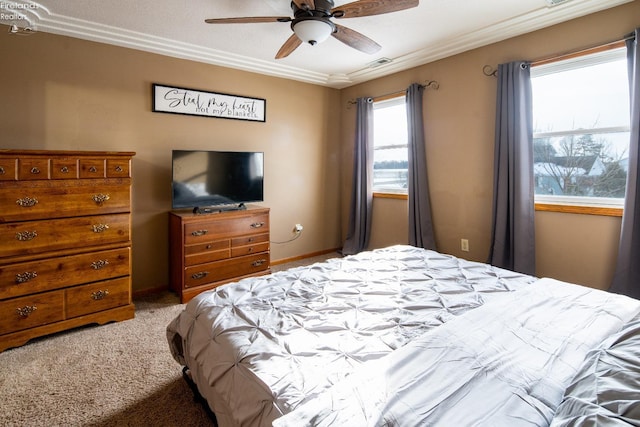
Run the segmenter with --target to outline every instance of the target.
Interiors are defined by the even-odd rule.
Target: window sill
[[[535,203],[535,211],[541,211],[580,214],[605,216],[622,217],[623,213],[623,208],[607,207],[580,206],[576,205],[569,205],[545,203]],[[408,200],[408,194],[395,193],[373,192],[373,198],[384,198],[391,199]]]
[[[535,210],[538,211],[557,212],[564,213],[583,214],[592,215],[607,216],[622,217],[623,213],[623,208],[607,207],[580,206],[576,205],[551,204],[541,203],[535,203]]]
[[[393,193],[377,192],[373,192],[373,197],[376,198],[384,198],[393,199],[408,200],[408,195],[403,193]]]

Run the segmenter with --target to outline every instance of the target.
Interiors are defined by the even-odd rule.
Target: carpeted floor
[[[192,391],[182,377],[181,366],[171,357],[166,340],[165,327],[183,308],[174,294],[167,292],[136,301],[136,317],[131,320],[99,326],[89,326],[30,341],[27,345],[0,353],[0,426],[101,426],[210,426],[214,425],[201,405],[195,401]],[[272,269],[279,270],[302,264],[306,264],[338,255],[334,253],[289,264],[283,264]]]

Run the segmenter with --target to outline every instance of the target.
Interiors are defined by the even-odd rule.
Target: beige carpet
[[[136,301],[136,319],[99,326],[89,326],[30,341],[27,345],[0,353],[0,426],[214,426],[201,405],[194,401],[193,393],[182,377],[181,367],[171,356],[167,345],[165,327],[183,308],[174,294],[168,292]],[[320,259],[316,257],[295,264],[306,264]],[[283,264],[273,270],[287,268],[293,264]]]
[[[213,425],[200,405],[194,402],[192,392],[182,378],[180,365],[171,358],[166,342],[165,327],[183,307],[173,294],[166,293],[143,301],[136,301],[136,318],[127,321],[78,329],[35,340],[22,347],[0,352],[0,426],[204,426]]]

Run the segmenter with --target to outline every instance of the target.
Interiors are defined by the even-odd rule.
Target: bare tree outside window
[[[590,134],[576,134],[555,138],[535,138],[533,142],[534,154],[534,174],[536,178],[535,193],[543,195],[556,195],[588,197],[623,198],[625,194],[627,167],[626,150],[617,153],[605,136]]]
[[[622,48],[532,68],[532,81],[534,132],[533,136],[535,192],[537,201],[548,203],[573,203],[579,199],[581,204],[593,205],[610,204],[621,205],[624,200],[628,160],[629,132],[629,93],[625,50]]]

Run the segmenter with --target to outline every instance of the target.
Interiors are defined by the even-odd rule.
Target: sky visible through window
[[[382,108],[378,108],[374,110],[374,124],[375,146],[380,147],[390,146],[407,143],[407,117],[404,102],[401,104],[391,105],[387,105]],[[406,161],[407,157],[406,148],[401,150],[397,149],[391,149],[377,150],[375,160],[378,161],[393,160]]]
[[[628,127],[630,118],[628,80],[626,59],[622,58],[618,60],[592,66],[544,75],[532,79],[533,101],[534,133],[567,131],[572,130],[617,127]],[[611,145],[611,150],[618,156],[625,156],[628,149],[628,134],[617,133],[606,136]]]

